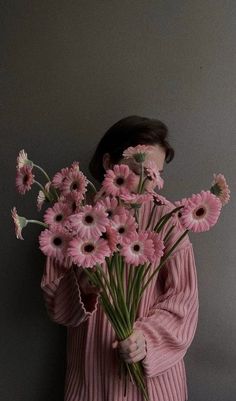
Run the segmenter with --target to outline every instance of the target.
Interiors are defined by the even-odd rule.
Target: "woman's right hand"
[[[96,294],[100,293],[101,289],[100,288],[96,286],[91,283],[89,278],[85,271],[81,271],[83,272],[81,273],[78,280],[79,282],[80,287],[82,291],[85,295],[90,294]]]

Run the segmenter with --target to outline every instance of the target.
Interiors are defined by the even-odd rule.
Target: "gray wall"
[[[231,202],[224,208],[219,222],[210,232],[192,235],[198,272],[200,304],[199,324],[193,343],[185,358],[188,378],[189,400],[230,401],[235,398],[236,382],[235,308],[236,304],[235,234],[236,230],[235,208],[236,94],[236,4],[234,0],[182,1],[167,0],[143,1],[44,1],[2,1],[1,70],[4,80],[1,91],[3,111],[1,122],[1,171],[2,236],[1,247],[2,263],[1,270],[1,352],[0,399],[6,401],[63,401],[66,329],[53,323],[47,317],[40,288],[44,259],[37,247],[38,226],[31,226],[24,231],[24,241],[16,241],[9,209],[15,204],[20,214],[33,218],[40,218],[35,206],[37,192],[36,188],[23,197],[15,192],[15,159],[20,149],[24,148],[31,159],[43,166],[51,174],[75,160],[80,160],[83,171],[88,174],[87,164],[96,144],[107,128],[120,118],[133,114],[159,118],[169,126],[172,143],[176,150],[176,158],[166,168],[164,175],[165,187],[161,193],[175,200],[209,188],[214,172],[222,172],[227,178],[232,191]]]

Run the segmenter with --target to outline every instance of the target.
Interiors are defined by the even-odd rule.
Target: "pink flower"
[[[157,205],[159,206],[164,205],[172,207],[173,206],[172,203],[163,196],[159,194],[158,194],[154,191],[152,192],[151,193],[153,197],[153,202]]]
[[[34,179],[34,175],[32,172],[32,167],[31,167],[28,165],[23,165],[16,173],[16,187],[18,191],[20,194],[24,194],[31,189],[31,187],[35,180]]]
[[[106,172],[105,177],[103,181],[103,187],[106,192],[107,193],[115,196],[119,196],[121,194],[125,194],[131,191],[133,188],[135,184],[136,180],[135,174],[131,171],[127,165],[121,164],[119,165],[115,165],[113,169]]]
[[[131,146],[124,150],[123,154],[122,155],[125,159],[132,158],[137,162],[139,163],[144,161],[149,154],[150,153],[153,151],[153,146],[149,145],[138,145],[134,147]]]
[[[213,174],[214,179],[211,185],[212,185],[210,191],[219,198],[223,206],[229,202],[230,198],[230,190],[225,178],[224,175],[220,174]]]
[[[66,195],[61,194],[59,198],[59,201],[66,204],[70,211],[70,214],[78,212],[81,207],[82,201],[84,198],[85,197],[80,195],[82,194],[76,191],[73,191]]]
[[[71,164],[70,169],[71,171],[75,171],[76,172],[80,171],[79,162],[77,161],[75,161]]]
[[[164,248],[165,248],[163,240],[161,238],[160,234],[157,233],[153,231],[146,231],[148,235],[147,238],[150,240],[152,240],[154,248],[154,253],[149,258],[150,262],[151,262],[156,265],[160,258],[163,256],[164,252]]]
[[[73,262],[79,266],[86,268],[92,267],[97,264],[102,264],[105,260],[105,256],[110,256],[111,252],[109,247],[107,241],[100,239],[82,239],[78,237],[71,240],[69,245],[68,252],[69,256],[71,256]]]
[[[154,251],[153,241],[150,239],[148,239],[148,232],[142,232],[138,233],[133,232],[131,237],[126,241],[122,245],[120,252],[122,256],[124,256],[126,262],[131,264],[135,266],[146,263],[153,257]]]
[[[39,242],[40,246],[39,247],[44,254],[50,257],[55,257],[58,261],[62,262],[63,260],[67,255],[67,251],[69,243],[70,239],[71,241],[71,236],[61,227],[57,225],[52,225],[49,229],[42,230],[39,236]]]
[[[61,191],[62,185],[66,177],[69,172],[69,168],[67,166],[66,168],[62,168],[60,171],[55,174],[52,180],[52,185],[56,188],[60,189]]]
[[[112,253],[117,250],[118,239],[118,235],[116,231],[113,227],[108,225],[107,227],[106,225],[106,231],[102,233],[101,238],[102,238],[106,241],[107,241],[109,247]]]
[[[158,169],[155,162],[151,160],[148,160],[144,162],[144,170],[147,176],[152,182],[153,180],[153,188],[158,187],[158,189],[162,189],[163,187],[164,181],[161,177]]]
[[[106,213],[108,214],[108,218],[110,219],[115,215],[121,215],[125,213],[126,213],[126,209],[122,206],[119,206],[119,204],[117,198],[107,196],[103,199],[98,200],[96,204],[98,204],[102,205],[105,209]]]
[[[192,197],[187,199],[184,203],[184,207],[179,213],[179,217],[182,224],[184,228],[190,230],[194,232],[201,232],[208,231],[211,227],[215,225],[217,221],[220,214],[222,205],[219,199],[213,194],[209,191],[202,191],[196,195],[192,195]]]
[[[15,232],[17,240],[18,239],[24,240],[24,238],[22,236],[22,229],[27,225],[28,221],[25,217],[20,216],[17,214],[17,210],[16,207],[12,207],[14,208],[11,211],[11,215],[13,219],[15,227]]]
[[[17,162],[16,169],[19,170],[24,166],[27,165],[31,165],[29,166],[33,167],[33,165],[32,161],[28,160],[27,153],[22,149],[19,153],[17,157]]]
[[[44,188],[45,188],[45,192],[44,192],[41,190],[40,189],[37,197],[37,207],[38,211],[40,211],[42,207],[43,204],[47,199],[45,195],[46,194],[44,193],[49,194],[50,190],[50,188],[51,182],[49,182],[51,181],[47,182]]]
[[[49,224],[47,225],[51,225],[53,224],[63,226],[64,223],[67,218],[70,214],[70,210],[67,205],[60,202],[56,202],[53,206],[52,208],[48,208],[45,213],[43,217],[45,223]]]
[[[82,200],[87,189],[86,188],[88,183],[87,179],[84,174],[80,171],[76,171],[75,169],[70,171],[69,171],[62,183],[61,190],[62,192],[65,196],[74,191],[76,191],[81,197]]]
[[[152,194],[148,193],[140,194],[135,193],[129,194],[129,193],[127,194],[121,194],[119,197],[126,203],[133,204],[137,204],[141,205],[146,202],[150,201],[152,198]]]
[[[137,225],[135,218],[132,216],[127,214],[123,214],[121,215],[116,215],[112,218],[111,222],[111,226],[115,229],[118,235],[118,240],[120,244],[123,244],[124,240],[128,238],[128,239],[131,238],[133,232],[136,232],[137,227],[138,229],[138,223]]]
[[[106,231],[106,227],[109,223],[104,207],[101,205],[92,206],[87,204],[86,206],[82,207],[80,212],[72,215],[68,218],[71,227],[73,231],[84,239],[90,239],[88,238],[96,239],[100,236],[102,232]]]

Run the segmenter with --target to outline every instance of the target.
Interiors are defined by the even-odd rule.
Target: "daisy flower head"
[[[103,239],[81,239],[80,237],[76,237],[70,241],[68,251],[68,255],[71,256],[72,260],[75,264],[84,268],[91,268],[98,263],[98,264],[102,264],[105,260],[105,256],[110,256],[111,252],[107,242]]]
[[[108,219],[113,219],[111,218],[115,215],[121,215],[125,213],[126,211],[126,210],[123,206],[119,205],[119,203],[116,197],[111,197],[107,196],[103,199],[98,200],[96,204],[98,204],[102,205],[105,209],[105,210],[108,215]]]
[[[37,198],[37,210],[40,211],[44,202],[48,200],[49,195],[50,191],[51,182],[50,181],[46,183],[44,189],[45,187],[45,191],[39,190],[39,192]],[[48,194],[48,198],[47,196]]]
[[[223,174],[213,174],[213,178],[214,178],[212,182],[210,191],[219,198],[223,206],[227,204],[229,202],[230,198],[230,190],[225,178]]]
[[[151,192],[154,204],[156,204],[158,206],[165,205],[171,207],[172,207],[172,204],[168,199],[161,195],[156,193],[157,192],[153,191]]]
[[[63,228],[58,225],[51,225],[50,229],[46,229],[41,232],[39,236],[39,247],[43,253],[47,256],[56,258],[61,263],[67,255],[67,251],[69,243],[72,237]]]
[[[108,193],[114,196],[118,196],[121,194],[125,194],[131,192],[136,182],[136,178],[134,173],[130,170],[128,166],[124,164],[117,164],[111,169],[106,172],[102,185],[106,193]]]
[[[57,202],[53,205],[54,206],[47,209],[43,217],[45,224],[46,222],[49,226],[53,224],[63,226],[64,223],[67,218],[70,214],[70,210],[68,206],[65,203]]]
[[[142,204],[147,202],[151,200],[152,199],[152,195],[149,193],[140,194],[134,193],[128,194],[130,193],[121,195],[120,196],[120,197],[124,202],[129,204],[132,205],[136,205],[141,206]]]
[[[79,162],[77,161],[75,161],[71,164],[70,169],[71,171],[75,171],[76,172],[80,171]]]
[[[75,213],[79,211],[81,207],[82,201],[84,199],[84,195],[79,192],[75,191],[73,191],[66,195],[61,194],[59,198],[59,201],[66,204],[70,211],[70,214]]]
[[[160,173],[157,167],[155,162],[151,160],[148,160],[144,162],[144,170],[146,175],[150,181],[153,181],[153,188],[157,186],[159,188],[157,189],[162,189],[164,184],[164,181],[160,175]]]
[[[81,200],[84,195],[86,191],[86,188],[88,184],[88,181],[84,174],[80,171],[74,170],[70,170],[63,181],[61,188],[62,193],[63,195],[67,195],[74,191],[78,193],[81,197]]]
[[[222,205],[219,199],[213,194],[209,191],[201,191],[199,194],[193,195],[184,202],[184,207],[178,214],[182,225],[185,229],[190,230],[194,232],[201,232],[208,231],[211,227],[215,225],[217,221],[221,211]]]
[[[102,233],[101,238],[102,238],[106,241],[107,241],[109,247],[111,252],[111,254],[115,251],[117,250],[117,245],[119,241],[117,232],[112,226],[108,225],[107,227],[106,225],[106,231]]]
[[[32,184],[35,182],[34,177],[35,177],[33,173],[32,172],[32,167],[28,165],[23,165],[16,173],[16,187],[19,193],[23,195],[24,194],[31,189]]]
[[[20,170],[23,166],[28,165],[32,167],[33,167],[33,162],[29,160],[28,159],[27,153],[26,153],[23,148],[19,153],[17,157],[17,161],[16,168],[18,170]]]
[[[112,218],[111,222],[111,226],[115,229],[118,235],[118,240],[120,244],[124,244],[122,243],[127,239],[131,238],[133,232],[135,232],[138,227],[138,225],[135,219],[132,215],[128,214],[124,214],[120,215],[116,215]]]
[[[153,151],[153,146],[149,145],[138,145],[134,147],[131,146],[124,150],[124,151],[122,154],[122,156],[126,159],[133,158],[137,163],[141,163],[145,161],[146,157]]]
[[[13,219],[15,227],[15,232],[17,240],[18,239],[24,240],[24,238],[22,236],[22,229],[27,225],[28,221],[26,218],[18,215],[15,205],[11,211],[11,215]]]
[[[165,246],[163,241],[159,233],[153,232],[155,231],[148,231],[150,230],[146,231],[148,235],[147,238],[150,240],[152,240],[154,248],[154,252],[149,258],[150,262],[156,264],[159,259],[164,255],[164,250]]]
[[[97,205],[93,207],[92,205],[86,205],[81,208],[81,211],[75,214],[71,215],[68,219],[70,223],[72,230],[82,238],[86,239],[90,238],[95,239],[99,238],[102,232],[106,231],[106,227],[109,223],[108,217],[104,207],[101,205]]]
[[[148,239],[148,233],[144,232],[136,233],[138,232],[133,232],[130,238],[122,244],[122,248],[120,250],[121,255],[124,256],[126,262],[135,266],[148,262],[153,256],[154,252],[154,247],[152,239]]]
[[[60,190],[61,190],[62,186],[63,183],[65,179],[69,172],[69,168],[67,166],[66,168],[62,168],[60,171],[55,174],[52,180],[52,185],[56,188]]]

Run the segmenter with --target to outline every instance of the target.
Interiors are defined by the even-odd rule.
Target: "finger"
[[[112,348],[114,349],[117,348],[118,344],[118,341],[114,341],[112,344]]]
[[[134,363],[140,361],[145,358],[146,354],[144,351],[139,353],[134,357],[129,357],[125,358],[125,362],[130,363]]]
[[[119,342],[119,348],[120,352],[124,353],[128,353],[136,350],[137,349],[137,345],[136,343],[128,344],[127,343],[121,344]]]

